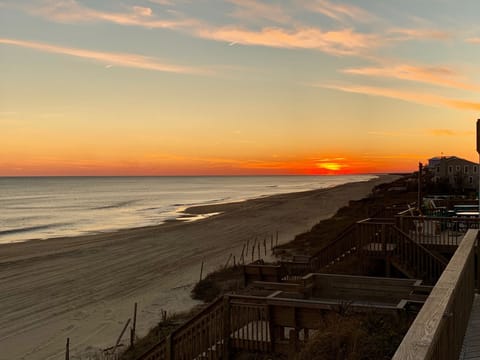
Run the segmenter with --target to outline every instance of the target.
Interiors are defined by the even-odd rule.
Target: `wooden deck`
[[[476,293],[466,333],[464,340],[462,354],[459,360],[480,360],[480,295]]]
[[[461,242],[457,250],[439,279],[393,357],[393,360],[452,360],[460,358],[462,352],[464,339],[471,315],[471,311],[475,293],[475,247],[478,236],[478,230],[469,230]],[[480,332],[477,331],[475,335],[479,337]]]

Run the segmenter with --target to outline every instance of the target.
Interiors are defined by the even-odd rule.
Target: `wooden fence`
[[[432,359],[441,360],[458,359],[466,330],[473,301],[475,284],[475,245],[478,245],[478,230],[469,230],[463,239],[451,260],[407,333],[395,354],[392,360],[423,360]]]

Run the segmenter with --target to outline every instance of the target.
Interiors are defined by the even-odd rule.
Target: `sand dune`
[[[160,319],[161,308],[170,311],[186,310],[196,303],[188,295],[198,277],[202,259],[206,259],[206,272],[224,264],[230,253],[240,254],[243,244],[249,239],[279,232],[281,242],[289,241],[297,234],[307,230],[321,219],[330,217],[350,200],[363,198],[379,183],[395,180],[396,176],[383,176],[370,182],[348,184],[331,189],[279,195],[238,203],[192,208],[189,213],[223,212],[222,214],[203,220],[189,223],[175,222],[153,227],[124,230],[112,233],[61,239],[40,240],[0,246],[0,359],[59,359],[63,354],[66,337],[71,337],[71,358],[88,358],[88,352],[113,345],[125,322],[131,316],[134,301],[139,303],[138,332],[143,334]]]

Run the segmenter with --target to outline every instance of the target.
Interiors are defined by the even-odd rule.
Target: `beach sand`
[[[58,359],[63,357],[66,338],[71,337],[71,359],[85,359],[97,349],[113,346],[128,318],[132,316],[134,302],[138,302],[137,334],[143,335],[161,319],[161,310],[180,311],[190,308],[197,303],[190,298],[190,290],[198,279],[202,260],[206,259],[204,274],[225,264],[230,252],[239,257],[244,243],[257,237],[263,242],[264,237],[279,232],[280,244],[293,239],[295,235],[308,230],[322,219],[328,218],[349,201],[366,197],[375,185],[395,180],[399,176],[385,175],[368,182],[353,183],[328,189],[270,196],[238,203],[205,206],[187,209],[191,214],[218,212],[222,214],[202,220],[188,223],[178,221],[157,226],[124,230],[110,233],[59,239],[39,240],[0,246],[0,359]]]

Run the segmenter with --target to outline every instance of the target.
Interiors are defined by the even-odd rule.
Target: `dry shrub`
[[[205,278],[198,282],[194,287],[192,291],[192,299],[201,300],[205,302],[211,302],[219,296],[228,292],[232,292],[236,291],[243,286],[243,274],[241,265],[233,267],[223,268],[208,274]]]
[[[325,320],[321,328],[305,345],[297,357],[297,360],[373,360],[390,359],[400,343],[409,326],[409,321],[401,317],[397,317],[392,315],[378,314],[373,312],[368,314],[343,314],[334,312],[326,315]]]
[[[360,338],[366,336],[360,325],[360,320],[353,317],[343,316],[338,313],[331,313],[326,316],[322,328],[307,343],[297,357],[298,360],[327,360],[350,359],[357,359],[351,355],[357,353]]]

